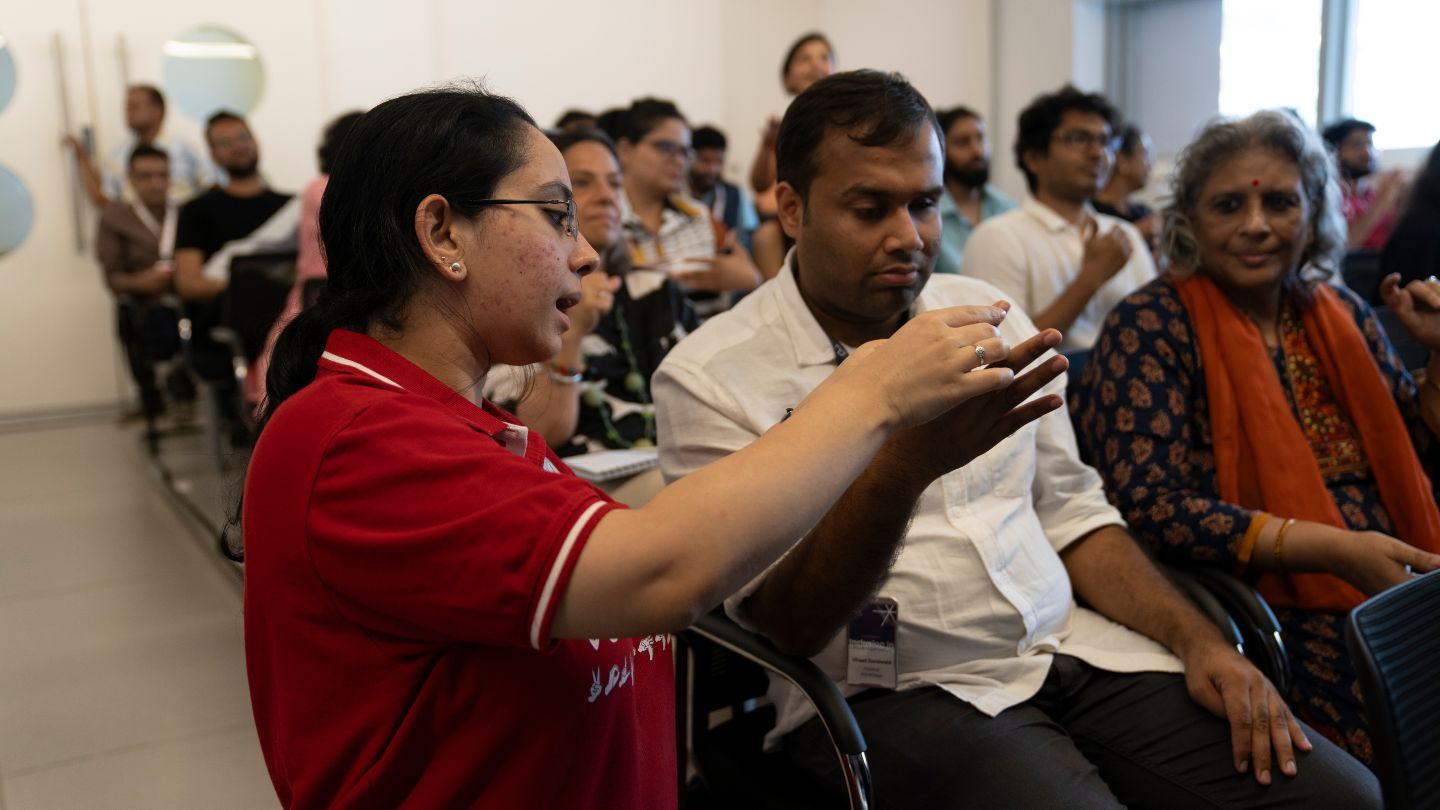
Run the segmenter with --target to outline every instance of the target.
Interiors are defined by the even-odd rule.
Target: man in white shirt
[[[65,139],[75,157],[88,193],[94,203],[102,207],[111,202],[126,201],[129,190],[125,182],[131,154],[140,145],[156,147],[169,155],[170,171],[169,198],[180,205],[216,182],[215,167],[188,142],[166,134],[163,129],[166,107],[165,96],[156,86],[138,83],[127,88],[125,112],[127,131],[125,138],[111,150],[98,171],[92,163],[90,157],[78,140],[71,138]]]
[[[1057,328],[1065,334],[1062,351],[1091,349],[1106,315],[1118,301],[1156,276],[1156,269],[1143,237],[1132,224],[1094,211],[1089,202],[1107,179],[1117,147],[1118,114],[1103,96],[1083,93],[1068,84],[1057,92],[1037,98],[1019,117],[1016,155],[1031,193],[1019,209],[983,221],[970,236],[964,252],[963,273],[993,283],[1031,315],[1037,328]]]
[[[731,616],[769,636],[788,653],[810,656],[846,690],[867,739],[876,790],[889,807],[1225,807],[1292,806],[1379,807],[1379,786],[1361,764],[1298,724],[1274,689],[1166,580],[1124,530],[1094,471],[1080,463],[1069,421],[1059,405],[1064,363],[1045,350],[1060,342],[1054,330],[1038,332],[1018,307],[997,328],[1006,345],[985,358],[1019,371],[1044,352],[1046,359],[1007,388],[892,439],[816,527],[780,561],[726,603]],[[673,480],[745,446],[785,417],[855,346],[887,337],[914,313],[951,305],[991,306],[1002,294],[986,283],[955,276],[930,277],[940,238],[943,152],[935,119],[924,99],[899,75],[857,70],[822,79],[790,105],[777,147],[779,221],[797,244],[779,275],[673,348],[654,377],[662,471]],[[785,684],[772,680],[779,737],[794,762],[822,783],[835,769],[833,754],[807,703]]]

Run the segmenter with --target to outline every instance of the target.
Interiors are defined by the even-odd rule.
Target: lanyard
[[[132,209],[144,225],[157,237],[159,257],[162,261],[172,259],[177,227],[178,213],[177,206],[172,202],[167,201],[166,206],[165,219],[163,225],[157,220],[147,207],[138,201],[131,202]]]

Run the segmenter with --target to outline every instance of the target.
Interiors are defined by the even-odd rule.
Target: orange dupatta
[[[1177,283],[1179,294],[1194,324],[1208,395],[1216,469],[1221,498],[1246,508],[1344,528],[1348,528],[1325,483],[1309,443],[1292,412],[1258,327],[1229,301],[1212,281],[1198,274]],[[1341,408],[1355,425],[1383,501],[1401,540],[1426,551],[1440,552],[1440,517],[1430,484],[1409,437],[1409,433],[1376,362],[1350,312],[1335,292],[1323,284],[1317,286],[1315,301],[1301,316],[1309,342]],[[1362,593],[1330,574],[1270,572],[1259,578],[1259,591],[1274,605],[1344,613],[1366,599]]]

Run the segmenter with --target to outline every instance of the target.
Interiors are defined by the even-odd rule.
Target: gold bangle
[[[1272,552],[1272,556],[1277,569],[1283,570],[1283,559],[1282,557],[1283,545],[1287,532],[1296,521],[1293,519],[1287,519],[1281,526],[1277,533]]]

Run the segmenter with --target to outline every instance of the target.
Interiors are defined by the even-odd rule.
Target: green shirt
[[[940,200],[939,206],[942,223],[942,238],[934,270],[935,273],[961,274],[962,270],[964,246],[975,226],[958,208],[952,196],[947,190]],[[983,220],[1019,207],[1016,202],[988,183],[983,187],[981,201],[981,216]]]

